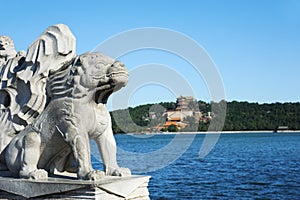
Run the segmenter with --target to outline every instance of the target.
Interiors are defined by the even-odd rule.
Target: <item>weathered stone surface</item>
[[[149,199],[149,193],[147,187],[150,176],[141,176],[121,177],[107,176],[102,179],[103,180],[93,181],[76,180],[76,174],[62,174],[50,177],[46,180],[36,180],[22,179],[7,177],[2,173],[0,173],[0,193],[1,199],[22,199],[26,198],[43,199]]]
[[[63,171],[76,172],[79,179],[88,180],[102,180],[103,176],[130,176],[130,169],[118,167],[116,156],[116,145],[111,126],[111,120],[105,104],[110,95],[126,85],[128,78],[128,72],[124,64],[98,52],[89,52],[76,57],[76,40],[70,29],[64,23],[48,27],[29,47],[27,53],[16,53],[12,40],[6,36],[0,37],[0,58],[3,62],[0,67],[0,170],[8,170],[16,177],[38,180],[47,179],[48,175],[56,171]],[[91,165],[89,139],[95,139],[104,165],[104,172],[93,169]]]
[[[48,27],[29,47],[26,54],[23,50],[16,53],[13,42],[8,36],[0,36],[0,193],[1,199],[22,199],[26,198],[45,199],[149,199],[149,193],[147,187],[150,176],[131,176],[130,170],[118,166],[116,156],[116,143],[112,132],[110,115],[106,107],[106,103],[110,95],[127,85],[128,73],[124,64],[98,52],[90,52],[76,56],[76,40],[70,29],[64,23]],[[90,138],[95,140],[104,165],[104,171],[94,170],[91,165]]]

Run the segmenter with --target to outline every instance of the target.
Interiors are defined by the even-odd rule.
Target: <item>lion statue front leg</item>
[[[131,175],[131,171],[127,168],[119,167],[117,163],[116,157],[117,149],[115,140],[111,127],[109,126],[104,132],[94,139],[96,142],[103,162],[105,175],[110,176],[119,176],[123,177]]]
[[[78,166],[77,176],[79,179],[96,181],[102,179],[105,175],[106,174],[102,171],[98,170],[94,170],[91,165],[90,157],[89,142],[89,138],[85,135],[79,135],[73,139],[75,140],[71,142],[73,154],[76,162],[77,162]]]
[[[105,175],[106,174],[102,171],[98,170],[94,170],[92,167],[90,157],[90,148],[89,139],[88,135],[85,130],[80,129],[80,128],[75,126],[71,123],[65,121],[60,127],[56,126],[57,131],[61,134],[64,139],[71,147],[72,152],[75,163],[76,161],[77,169],[77,175],[78,179],[87,180],[91,180],[96,181],[102,179]],[[66,166],[67,170],[68,166]]]

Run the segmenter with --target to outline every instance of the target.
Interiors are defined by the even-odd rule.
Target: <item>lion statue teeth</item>
[[[128,80],[128,72],[124,64],[98,52],[88,52],[79,56],[75,56],[75,38],[66,25],[60,24],[48,28],[29,48],[26,55],[13,58],[10,63],[9,59],[1,71],[1,79],[2,87],[0,91],[0,104],[2,108],[0,115],[0,140],[6,141],[0,143],[0,169],[9,171],[22,178],[37,179],[44,179],[56,171],[76,172],[79,179],[90,180],[98,180],[107,175],[118,176],[131,176],[131,171],[126,168],[119,167],[116,160],[116,143],[112,132],[110,115],[105,105],[110,95],[125,86]],[[104,171],[94,170],[91,165],[90,154],[90,138],[96,141],[104,166]],[[4,69],[15,69],[11,75],[6,75],[12,71]],[[4,77],[12,77],[12,80]]]

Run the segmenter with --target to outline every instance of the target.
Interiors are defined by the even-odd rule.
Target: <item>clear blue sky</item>
[[[149,27],[159,27],[176,30],[192,38],[205,49],[215,63],[224,83],[227,101],[233,100],[257,102],[300,102],[300,1],[294,0],[220,0],[168,1],[155,0],[135,1],[102,1],[98,0],[74,1],[63,0],[41,1],[30,0],[24,1],[9,0],[1,3],[0,35],[8,35],[13,38],[17,50],[26,49],[33,40],[50,25],[64,23],[70,27],[77,39],[77,50],[78,54],[90,51],[107,38],[124,31],[136,28]],[[141,65],[147,63],[161,63],[171,67],[193,84],[199,86],[194,86],[196,98],[210,101],[209,94],[201,77],[197,77],[188,64],[174,56],[152,51],[142,51],[124,57],[123,60],[130,71]],[[135,92],[129,103],[134,105],[157,101],[174,101],[177,94],[173,94],[164,87],[148,85]]]

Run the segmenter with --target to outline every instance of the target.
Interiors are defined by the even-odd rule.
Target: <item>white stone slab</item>
[[[92,199],[97,197],[98,198],[107,196],[111,196],[111,198],[122,199],[128,199],[127,196],[130,199],[144,196],[148,197],[149,194],[146,186],[149,181],[150,176],[145,176],[117,177],[108,176],[99,181],[88,181],[78,180],[74,178],[74,175],[67,174],[66,176],[59,175],[55,177],[50,177],[46,180],[33,180],[14,178],[8,177],[8,175],[0,171],[0,192],[1,198],[6,198],[1,196],[6,192],[14,195],[17,197],[22,197],[29,198],[36,197],[51,198],[53,195],[62,199],[66,198],[79,198],[84,196],[88,196]],[[2,194],[1,191],[5,191]],[[138,192],[141,191],[141,194]]]
[[[126,197],[129,195],[140,186],[144,184],[145,182],[145,177],[135,177],[137,178],[126,179],[115,182],[100,185],[99,187],[104,190],[118,195],[122,197]]]

